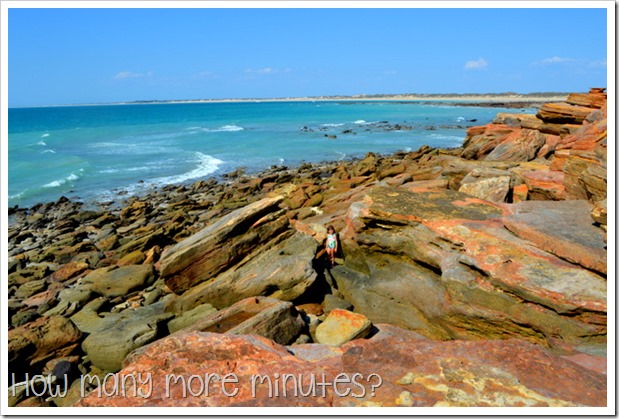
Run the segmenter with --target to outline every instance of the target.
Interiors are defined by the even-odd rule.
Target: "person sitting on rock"
[[[331,224],[327,227],[326,250],[331,266],[335,266],[335,257],[338,251],[338,238],[334,228]]]

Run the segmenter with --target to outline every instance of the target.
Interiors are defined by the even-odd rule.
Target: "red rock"
[[[604,318],[607,306],[606,295],[606,284],[603,278],[546,253],[525,245],[519,241],[515,241],[503,232],[503,222],[496,220],[479,221],[445,220],[424,223],[451,241],[462,244],[466,255],[475,261],[475,266],[486,273],[487,279],[482,280],[509,291],[529,301],[533,301],[555,309],[559,314],[581,310],[591,310]]]
[[[546,135],[546,142],[538,151],[536,158],[546,158],[552,155],[555,150],[557,145],[561,142],[561,138],[557,135]]]
[[[474,127],[468,129],[466,138],[463,144],[462,158],[469,159],[482,160],[488,154],[499,144],[505,140],[511,134],[520,132],[522,128],[516,127],[512,127],[502,124],[489,124],[484,126]]]
[[[568,136],[564,137],[556,146],[556,150],[575,149],[585,151],[589,151],[593,150],[598,142],[606,138],[606,127],[605,123],[597,123],[595,124],[589,124],[583,126]]]
[[[572,355],[566,355],[562,358],[567,359],[590,370],[601,373],[607,375],[607,358],[598,357],[583,353],[580,353]]]
[[[317,273],[311,265],[317,249],[317,241],[310,236],[300,233],[285,232],[269,245],[264,245],[255,249],[247,255],[248,261],[232,267],[216,276],[193,287],[177,297],[169,306],[176,312],[184,312],[204,303],[208,303],[219,309],[227,307],[246,298],[256,296],[270,296],[281,300],[292,301],[299,297],[313,284],[317,277]],[[263,227],[269,227],[270,223]]]
[[[50,275],[49,280],[54,281],[63,282],[77,276],[85,271],[89,268],[88,264],[84,262],[70,262],[62,266],[52,274]]]
[[[565,174],[563,172],[546,170],[523,172],[521,175],[528,189],[528,198],[531,200],[562,200],[566,199],[566,195],[564,183]]]
[[[526,201],[528,198],[528,187],[525,183],[517,186],[516,185],[513,189],[513,201],[514,203]]]
[[[516,336],[547,344],[548,340],[558,336],[568,342],[601,341],[606,333],[606,281],[604,277],[562,259],[507,231],[503,219],[515,210],[512,205],[495,205],[479,200],[466,202],[455,192],[409,194],[394,188],[376,187],[363,201],[353,205],[349,212],[346,229],[342,233],[342,246],[346,255],[345,264],[330,270],[339,291],[357,312],[364,314],[374,323],[389,322],[437,339],[457,338],[462,339],[497,338]]]
[[[544,105],[538,110],[537,117],[546,122],[559,123],[581,124],[585,119],[594,109],[589,107],[578,106],[565,103],[549,103]]]
[[[318,303],[305,303],[307,304],[303,304],[296,306],[297,310],[301,311],[307,314],[311,314],[317,316],[323,315],[324,311],[322,305]]]
[[[496,341],[433,341],[420,339],[409,332],[394,333],[391,325],[391,333],[376,339],[352,341],[338,349],[330,349],[320,345],[303,345],[286,348],[259,336],[239,336],[194,332],[170,336],[129,354],[123,369],[114,377],[119,380],[132,374],[150,377],[151,385],[140,387],[145,391],[152,389],[148,397],[141,397],[129,389],[125,394],[113,391],[113,380],[108,380],[105,393],[94,391],[77,403],[77,407],[146,406],[154,407],[173,406],[395,406],[406,407],[437,406],[606,406],[606,376],[548,352],[538,346],[518,340]],[[304,396],[294,392],[300,381],[306,392],[311,380],[333,384],[338,375],[340,380],[336,385],[315,386],[317,392]],[[205,380],[205,374],[217,374],[220,378],[230,374],[226,383]],[[341,382],[356,373],[356,385]],[[191,376],[192,392],[186,391]],[[264,382],[254,379],[252,387],[252,377],[262,377]],[[287,386],[281,385],[284,374]]]
[[[607,274],[607,252],[604,232],[592,224],[591,213],[593,205],[586,201],[529,201],[512,207],[514,214],[503,218],[506,227],[520,237],[527,240],[536,246],[571,262],[600,273]],[[565,223],[557,223],[556,220],[570,220]]]
[[[546,136],[538,131],[529,129],[522,129],[521,131],[517,131],[509,135],[501,142],[494,147],[491,152],[487,154],[484,160],[489,161],[511,161],[516,162],[533,160],[537,155],[539,151],[546,142]]]
[[[596,92],[594,93],[589,93],[573,93],[568,96],[566,102],[573,105],[577,105],[592,108],[601,108],[605,106],[607,101],[607,93],[600,93]]]
[[[48,290],[41,292],[23,300],[22,303],[29,307],[37,307],[47,302],[51,301],[55,298],[59,290],[49,289]]]

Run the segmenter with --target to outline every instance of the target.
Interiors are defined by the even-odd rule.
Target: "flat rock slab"
[[[275,211],[284,198],[283,195],[269,198],[265,198],[236,210],[227,215],[193,235],[165,250],[160,258],[161,276],[166,278],[166,284],[176,293],[181,294],[192,287],[213,277],[243,259],[249,252],[281,231],[281,227],[277,221],[255,226],[265,215]]]
[[[147,406],[151,407],[172,406],[335,406],[339,407],[370,406],[428,407],[437,406],[556,406],[607,406],[607,379],[605,375],[553,354],[536,345],[519,340],[465,341],[434,341],[421,339],[404,330],[397,334],[392,331],[378,338],[354,340],[338,348],[317,344],[285,347],[259,336],[190,332],[171,335],[131,353],[118,378],[140,373],[152,377],[150,397],[145,398],[128,391],[124,394],[112,390],[114,380],[107,380],[106,393],[94,391],[75,406]],[[223,389],[221,383],[214,380],[202,387],[195,377],[203,377],[207,372],[221,377],[233,373],[236,382],[229,382]],[[356,373],[356,384],[346,383],[342,372],[348,372],[349,379]],[[192,384],[193,395],[187,388],[189,377],[194,377]],[[295,379],[282,384],[284,374]],[[336,391],[333,383],[337,376],[340,380]],[[166,385],[166,380],[172,375],[177,378]],[[319,386],[323,381],[332,385]]]
[[[569,263],[538,249],[511,235],[504,229],[501,220],[485,221],[447,221],[426,222],[426,225],[451,242],[460,244],[471,265],[488,275],[487,280],[504,291],[514,294],[525,300],[549,307],[559,313],[571,313],[575,315],[586,310],[601,316],[596,322],[605,322],[607,306],[607,288],[605,279],[600,276]]]
[[[593,206],[589,201],[577,200],[571,201],[528,201],[512,205],[514,214],[503,218],[504,225],[516,235],[532,243],[541,249],[589,269],[605,274],[607,273],[607,247],[604,231],[593,225],[593,220],[590,216]]]
[[[324,321],[316,329],[316,338],[319,343],[326,344],[332,346],[340,346],[345,343],[354,339],[365,337],[369,332],[372,324],[366,316],[343,309],[333,309]]]
[[[191,288],[171,302],[169,309],[178,313],[188,311],[201,304],[208,303],[219,309],[227,307],[245,298],[256,296],[268,296],[282,300],[291,301],[303,294],[316,280],[317,274],[313,268],[311,262],[316,252],[317,242],[311,237],[302,233],[295,233],[266,249],[264,245],[253,253],[247,263],[242,263],[235,266],[215,277]]]
[[[386,219],[404,224],[440,219],[455,219],[482,220],[501,217],[505,211],[503,207],[480,199],[474,198],[464,193],[448,190],[444,190],[428,192],[412,192],[403,188],[391,187],[374,187],[364,200],[368,205],[367,211],[370,218]]]
[[[88,274],[82,281],[86,284],[91,284],[90,289],[96,293],[106,297],[112,297],[125,296],[132,291],[150,285],[154,279],[155,275],[154,270],[152,265],[130,265],[115,269],[105,268],[98,269]]]
[[[263,336],[282,344],[289,344],[301,333],[304,323],[292,303],[266,297],[251,297],[240,301],[225,309],[215,313],[208,314],[198,321],[184,328],[181,332],[192,331],[238,334],[253,334]]]

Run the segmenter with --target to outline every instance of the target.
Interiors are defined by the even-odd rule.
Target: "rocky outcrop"
[[[164,251],[161,258],[161,274],[166,280],[166,284],[175,292],[182,293],[190,288],[215,276],[241,260],[258,245],[264,243],[283,231],[287,225],[287,219],[283,217],[271,223],[260,222],[262,218],[274,211],[283,200],[284,196],[277,196],[272,198],[266,198],[242,208],[238,209],[197,233]]]
[[[586,232],[579,236],[570,235],[569,231],[557,232],[562,227],[540,226],[550,215],[544,206],[523,206],[527,214],[521,220],[529,220],[541,230],[534,243],[550,253],[532,246],[528,239],[521,239],[506,232],[505,223],[513,227],[520,214],[512,215],[515,209],[471,198],[463,194],[450,191],[421,193],[412,193],[401,188],[377,187],[370,192],[363,201],[351,207],[342,241],[347,256],[345,265],[331,269],[339,290],[354,306],[355,310],[366,315],[374,322],[387,322],[411,329],[436,339],[518,336],[549,345],[557,338],[576,345],[605,340],[597,338],[606,331],[606,283],[604,278],[565,261],[560,256],[591,267],[591,261],[565,254],[560,248],[570,249],[573,243],[597,247],[598,269],[603,262],[601,237],[591,242]],[[544,234],[553,237],[554,246],[544,246]]]
[[[440,150],[426,146],[388,156],[369,153],[361,159],[287,168],[278,166],[254,176],[238,170],[218,182],[211,179],[184,186],[168,186],[144,196],[93,210],[65,198],[28,209],[10,208],[8,267],[9,369],[20,381],[24,373],[43,374],[66,362],[75,373],[101,375],[108,371],[153,373],[159,381],[172,367],[177,374],[236,373],[245,380],[255,373],[325,374],[330,380],[343,372],[380,375],[384,382],[371,397],[372,382],[364,381],[365,397],[338,396],[330,386],[325,397],[266,398],[263,386],[256,397],[248,397],[244,387],[232,398],[215,389],[209,397],[179,397],[180,385],[172,397],[161,397],[161,382],[154,383],[156,395],[147,399],[90,397],[79,403],[87,405],[334,405],[338,406],[547,405],[603,405],[607,330],[606,157],[607,135],[605,93],[601,90],[570,96],[564,105],[546,107],[537,114],[498,114],[492,124],[470,128],[463,148]],[[79,398],[79,383],[72,374],[69,398],[16,396],[10,403],[26,406],[67,405]],[[334,268],[325,261],[324,241],[329,223],[339,232],[341,247]],[[591,110],[582,120],[581,107]]]
[[[435,342],[389,325],[376,325],[380,332],[369,340],[354,340],[337,349],[316,344],[285,347],[261,337],[192,332],[173,335],[132,353],[117,378],[139,373],[152,377],[149,398],[139,397],[136,390],[149,391],[145,386],[130,389],[125,395],[112,391],[112,379],[106,393],[94,391],[76,406],[299,406],[397,406],[401,407],[462,406],[606,406],[606,376],[548,352],[537,346],[520,340]],[[194,383],[188,388],[189,377],[201,377],[203,384]],[[203,379],[205,371],[225,381]],[[169,353],[175,354],[174,363],[169,362]]]
[[[564,103],[543,104],[536,115],[499,113],[492,124],[469,128],[461,155],[465,159],[512,161],[537,161],[546,166],[533,170],[518,170],[518,177],[521,183],[525,183],[528,189],[527,199],[540,200],[578,200],[585,199],[603,206],[607,188],[607,158],[606,153],[607,143],[606,94],[603,89],[595,88],[588,93],[579,93],[571,94]],[[479,195],[478,189],[472,188],[471,193]],[[520,186],[518,181],[511,186]]]

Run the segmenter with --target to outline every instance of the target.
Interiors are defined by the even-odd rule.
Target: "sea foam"
[[[200,152],[195,152],[195,159],[197,164],[196,168],[188,172],[178,175],[164,177],[153,179],[150,183],[157,185],[162,185],[180,183],[189,180],[204,177],[216,171],[223,162],[218,159]]]
[[[50,188],[59,187],[69,182],[75,181],[79,179],[81,177],[76,173],[74,172],[65,178],[53,181],[43,185],[42,187],[45,188]],[[77,172],[79,173],[83,172],[83,169],[81,169]]]
[[[224,125],[217,128],[208,128],[197,126],[189,127],[185,129],[191,134],[194,134],[202,132],[212,133],[223,132],[233,132],[244,131],[244,128],[236,125]]]

